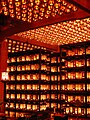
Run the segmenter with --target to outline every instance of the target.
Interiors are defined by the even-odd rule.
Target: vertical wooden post
[[[8,51],[8,45],[5,39],[0,45],[0,103],[3,102],[4,102],[4,83],[1,82],[2,78],[2,72],[6,71],[7,65]]]

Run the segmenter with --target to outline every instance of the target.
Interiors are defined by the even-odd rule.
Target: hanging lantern
[[[5,81],[9,79],[9,77],[8,72],[2,72],[2,81]]]

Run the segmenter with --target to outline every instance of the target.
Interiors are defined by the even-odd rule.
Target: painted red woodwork
[[[4,100],[4,84],[1,80],[2,80],[2,72],[5,71],[6,71],[7,65],[8,49],[7,51],[7,42],[5,41],[3,41],[0,45],[0,102],[3,102]]]
[[[90,1],[88,0],[74,0],[75,2],[79,4],[85,8],[90,11]]]

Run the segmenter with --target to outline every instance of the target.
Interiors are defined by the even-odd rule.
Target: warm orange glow
[[[11,94],[11,99],[15,99],[15,94]]]
[[[55,108],[56,107],[56,103],[51,103],[51,108]]]
[[[14,112],[10,112],[10,117],[13,117],[15,113]]]
[[[17,94],[17,99],[20,99],[20,94]]]
[[[49,1],[45,0],[43,1],[39,0],[35,0],[35,2],[32,0],[28,1],[28,5],[27,2],[23,0],[19,1],[18,0],[12,1],[8,0],[7,2],[2,0],[1,1],[3,11],[4,9],[4,14],[6,15],[10,14],[11,17],[13,18],[13,17],[21,20],[30,22],[44,19],[44,17],[47,18],[51,17],[55,17],[56,15],[60,15],[59,16],[63,14],[66,14],[73,11],[73,12],[77,11],[77,7],[72,4],[69,3],[65,0],[59,0],[61,1],[57,0],[58,1],[51,0],[47,0]]]
[[[31,105],[29,104],[27,104],[27,110],[30,110],[31,109]]]
[[[4,80],[8,80],[9,78],[8,72],[2,72],[2,78],[3,82]]]
[[[79,42],[88,41],[90,40],[90,33],[89,29],[90,25],[89,26],[90,21],[90,18],[84,18],[86,19],[78,20],[70,21],[58,23],[56,24],[43,27],[32,30],[31,30],[17,34],[16,33],[16,37],[17,35],[26,39],[41,41],[41,42],[53,45],[59,45],[71,43],[75,43]],[[82,50],[84,49],[81,49],[78,54],[81,55],[85,53],[86,52]],[[71,56],[69,55],[73,55],[73,52],[72,51],[68,51],[68,55]],[[89,53],[89,47],[87,52]],[[76,54],[77,54],[77,50],[76,53],[74,52]]]
[[[65,84],[67,85],[62,85],[62,90],[77,90],[82,91],[80,90],[85,90],[85,84],[74,84],[76,85],[70,84]]]

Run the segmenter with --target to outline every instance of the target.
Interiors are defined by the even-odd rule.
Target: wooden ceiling
[[[53,45],[59,45],[67,43],[68,44],[67,40],[72,38],[65,39],[65,41],[64,43],[62,38],[67,37],[68,34],[71,34],[70,33],[68,33],[67,32],[69,28],[69,32],[70,32],[71,25],[72,26],[71,33],[72,34],[76,34],[77,32],[77,36],[81,36],[78,41],[76,35],[75,37],[74,35],[73,38],[76,37],[76,39],[74,41],[80,42],[79,40],[84,38],[84,42],[86,38],[86,40],[90,40],[90,0],[1,0],[0,3],[0,10],[1,14],[0,21],[0,42],[1,42],[6,38],[11,36],[13,39],[15,35],[15,39],[19,37],[19,38],[23,38],[23,41],[26,41],[26,38],[28,42],[32,40],[32,41],[37,42],[45,43]],[[63,32],[65,32],[66,34],[66,36],[65,37]],[[58,39],[57,43],[56,40],[56,39]],[[83,32],[83,36],[81,35]],[[40,38],[41,36],[42,38],[42,39]],[[71,39],[70,43],[72,41]],[[61,33],[59,32],[62,31]],[[65,27],[66,25],[66,29]],[[79,32],[78,30],[79,28]],[[47,38],[46,36],[47,34]],[[44,38],[45,36],[45,40]]]

